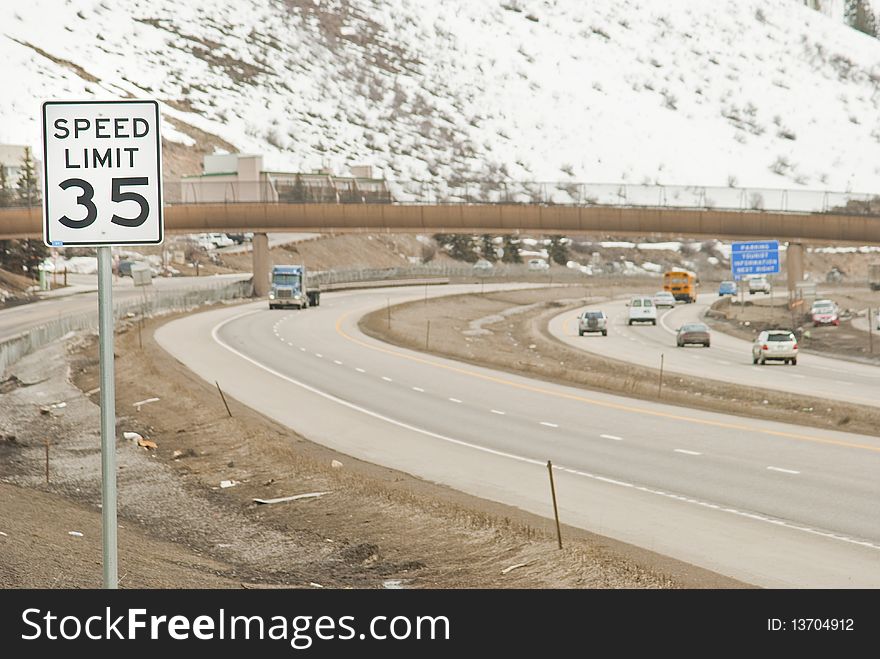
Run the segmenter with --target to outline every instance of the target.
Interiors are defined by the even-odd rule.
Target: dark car
[[[707,325],[700,323],[690,323],[684,325],[678,329],[676,339],[678,347],[683,347],[688,344],[698,344],[706,347],[710,347],[710,331]]]
[[[123,260],[119,262],[117,268],[117,273],[120,278],[125,276],[132,277],[131,267],[135,262],[133,261]]]

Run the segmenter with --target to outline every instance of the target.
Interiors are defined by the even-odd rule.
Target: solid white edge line
[[[217,344],[255,366],[281,379],[326,399],[356,411],[398,427],[453,444],[527,464],[545,467],[547,462],[493,449],[440,434],[399,421],[349,402],[290,377],[253,359],[229,345],[219,338],[218,332],[224,325],[262,310],[255,310],[237,315],[218,323],[212,330],[211,335]],[[870,542],[798,525],[782,520],[731,508],[668,492],[634,484],[558,465],[552,465],[556,470],[578,476],[690,504],[777,526],[880,551],[880,546]]]
[[[768,466],[766,470],[770,470],[783,473],[792,474],[800,474],[801,472],[799,471],[782,468],[772,466]]]

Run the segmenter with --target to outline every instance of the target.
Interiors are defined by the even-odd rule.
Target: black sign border
[[[42,103],[41,113],[43,146],[43,200],[44,228],[43,241],[46,246],[58,248],[69,247],[90,247],[136,245],[158,245],[164,243],[164,219],[162,165],[162,154],[159,105],[157,100],[126,99],[105,101],[99,100],[64,101],[46,101]],[[46,110],[48,106],[69,105],[120,105],[123,104],[151,104],[154,108],[156,124],[157,174],[158,195],[159,231],[158,240],[154,241],[72,242],[65,242],[60,245],[49,242],[49,196],[45,188],[48,184],[48,172]]]

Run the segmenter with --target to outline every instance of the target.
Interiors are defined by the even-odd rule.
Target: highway
[[[191,315],[159,327],[155,336],[162,347],[208,382],[217,381],[238,400],[319,443],[360,458],[545,516],[551,515],[546,460],[555,464],[561,521],[628,542],[758,585],[770,587],[880,587],[880,438],[811,429],[634,400],[534,380],[397,348],[365,336],[357,330],[357,319],[371,309],[424,296],[424,288],[355,291],[325,294],[320,307],[302,311],[269,311],[265,301]],[[429,295],[446,295],[474,289],[450,285]],[[664,333],[647,326],[639,331]]]
[[[647,324],[627,325],[627,310],[625,298],[586,307],[605,310],[611,324],[607,338],[595,333],[578,337],[576,318],[583,309],[566,312],[551,319],[549,329],[551,334],[568,345],[607,357],[659,369],[661,353],[664,361],[664,371],[779,391],[875,406],[880,402],[880,368],[866,364],[855,363],[804,352],[800,353],[796,367],[773,361],[763,366],[752,364],[751,343],[718,331],[711,332],[711,347],[689,346],[677,349],[675,338],[677,328],[688,322],[701,321],[704,312],[718,296],[699,295],[695,304],[679,304],[673,309],[660,309],[657,327]]]

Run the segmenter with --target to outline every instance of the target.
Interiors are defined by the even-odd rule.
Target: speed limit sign
[[[118,101],[46,101],[42,107],[44,162],[44,241],[49,247],[160,244],[163,239],[160,119],[157,101],[122,100]]]

